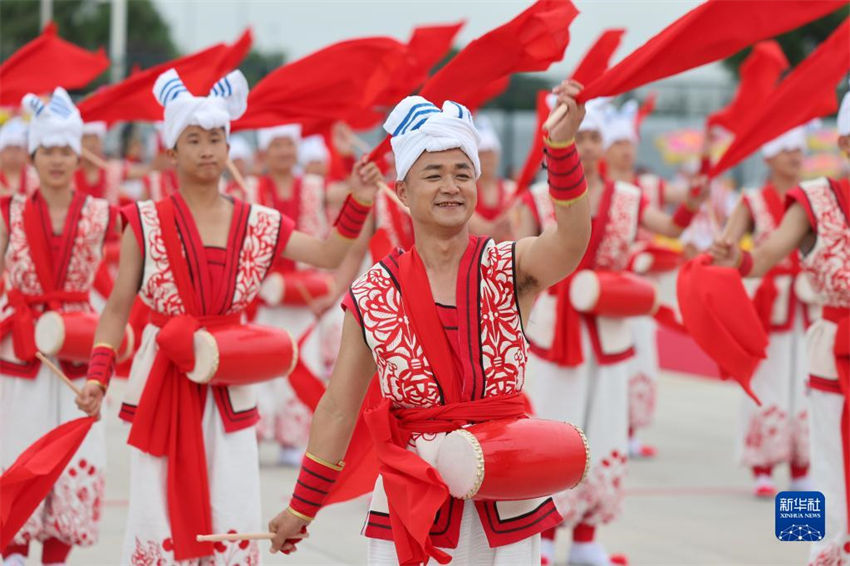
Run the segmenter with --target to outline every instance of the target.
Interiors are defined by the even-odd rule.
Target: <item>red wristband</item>
[[[739,264],[737,268],[742,277],[746,277],[753,270],[754,262],[751,253],[747,251],[742,250]]]
[[[693,219],[696,213],[696,211],[690,209],[683,203],[677,208],[673,216],[673,223],[680,228],[687,228]]]
[[[300,472],[289,505],[291,509],[309,519],[313,519],[324,504],[331,488],[338,478],[342,470],[342,465],[333,465],[322,461],[309,453],[305,453]]]
[[[587,189],[587,185],[576,145],[572,143],[566,147],[560,148],[547,145],[544,150],[547,166],[550,197],[556,201],[572,201],[583,195]]]
[[[350,239],[354,239],[358,237],[364,225],[371,210],[371,205],[365,205],[356,200],[350,193],[344,203],[334,224],[339,233],[344,237]]]
[[[101,384],[104,388],[108,387],[109,382],[114,372],[114,368],[116,357],[116,351],[110,346],[101,344],[94,347],[91,352],[87,372],[87,380],[92,380]]]

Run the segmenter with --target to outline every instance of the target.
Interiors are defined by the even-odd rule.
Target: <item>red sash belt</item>
[[[32,308],[35,305],[44,305],[51,310],[60,310],[65,303],[89,303],[89,296],[87,292],[62,291],[54,291],[36,295],[25,294],[17,289],[11,288],[7,290],[8,303],[15,311],[0,322],[0,339],[4,338],[8,333],[12,333],[14,353],[18,359],[29,362],[35,359],[36,348],[34,336],[35,321],[39,313],[34,312]]]
[[[773,268],[767,273],[763,277],[753,296],[752,300],[764,328],[768,332],[772,329],[779,327],[784,328],[793,323],[794,309],[794,295],[793,286],[790,292],[792,297],[789,306],[788,318],[786,324],[774,325],[772,321],[772,316],[775,303],[778,297],[778,290],[776,284],[776,277],[787,275],[792,277],[800,272],[796,258],[796,254],[792,254],[791,257],[794,262],[794,267],[790,268],[778,267]]]
[[[850,308],[843,308],[826,306],[823,310],[823,318],[837,324],[837,330],[833,350],[838,376],[837,384],[831,384],[831,380],[819,379],[815,376],[810,376],[810,385],[814,388],[819,390],[843,395],[844,399],[841,420],[842,449],[845,485],[846,505],[846,524],[850,533]]]
[[[400,564],[423,564],[431,557],[444,564],[452,558],[432,545],[429,534],[436,513],[449,496],[448,489],[436,470],[415,453],[406,449],[413,433],[446,433],[468,424],[490,420],[525,417],[526,413],[521,395],[509,395],[423,408],[393,408],[386,398],[378,406],[365,412],[364,418],[374,442],[379,468],[387,498],[394,543]]]
[[[213,554],[213,543],[200,543],[195,540],[195,534],[212,532],[212,519],[202,426],[203,406],[206,399],[207,387],[192,382],[184,376],[195,364],[193,338],[195,329],[240,323],[240,313],[216,316],[194,317],[187,315],[169,316],[153,312],[151,316],[151,323],[161,328],[157,337],[157,352],[134,417],[128,440],[129,444],[153,456],[167,458],[167,497],[175,559],[184,560]]]

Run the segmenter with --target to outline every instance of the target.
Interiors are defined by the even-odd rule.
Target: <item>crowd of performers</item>
[[[298,123],[257,130],[255,152],[243,136],[230,135],[230,122],[244,113],[249,85],[236,70],[204,96],[191,94],[173,69],[158,78],[153,94],[165,109],[149,164],[137,158],[139,140],[122,160],[105,157],[105,124],[84,123],[66,91],[58,87],[47,100],[29,94],[21,104],[27,120],[12,118],[0,129],[0,241],[4,286],[0,374],[0,467],[6,468],[43,434],[84,413],[98,415],[114,374],[127,379],[118,417],[128,424],[132,474],[121,564],[257,564],[257,541],[197,541],[196,534],[261,531],[258,440],[278,443],[280,464],[301,468],[289,506],[270,522],[273,551],[293,552],[320,508],[365,475],[363,461],[346,477],[344,459],[370,438],[378,472],[366,523],[369,563],[545,564],[553,562],[555,532],[562,527],[572,538],[567,563],[598,566],[628,562],[597,543],[596,530],[619,517],[628,460],[656,455],[636,434],[653,421],[658,371],[655,316],[682,253],[669,243],[680,237],[695,251],[708,251],[717,265],[738,267],[771,340],[751,385],[762,405],[744,396],[739,458],[753,472],[755,496],[772,497],[777,492],[776,467],[789,465],[792,490],[818,489],[828,496],[827,538],[812,545],[812,564],[850,564],[846,383],[850,281],[850,196],[847,179],[800,181],[806,138],[799,127],[762,147],[768,175],[761,187],[743,188],[736,202],[697,171],[678,184],[635,168],[639,131],[634,115],[606,101],[575,102],[582,86],[569,80],[554,88],[550,108],[569,108],[546,133],[544,179],[522,192],[499,174],[500,143],[494,129],[451,100],[439,107],[416,95],[401,100],[384,123],[393,150],[380,165],[355,157],[353,134],[340,124],[329,139],[302,136]],[[42,543],[42,564],[64,564],[73,547],[96,545],[104,497],[106,446],[102,421],[95,424],[45,499],[2,551],[4,566],[23,566],[33,541]],[[523,467],[487,443],[530,413],[556,422],[522,441],[525,459],[548,458],[552,437],[570,443],[573,467],[525,467],[526,479],[497,485],[504,467]],[[36,354],[50,340],[62,342],[49,356],[82,391],[76,396]],[[839,149],[850,156],[850,97],[845,97],[838,117]],[[70,336],[88,331],[87,351],[73,351]],[[743,252],[738,243],[748,234],[754,246]],[[322,400],[308,398],[317,383]]]

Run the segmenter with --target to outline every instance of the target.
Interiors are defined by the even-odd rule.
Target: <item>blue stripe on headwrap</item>
[[[394,136],[398,135],[413,117],[414,113],[416,113],[417,109],[424,107],[429,107],[433,108],[437,111],[439,111],[436,106],[429,102],[420,103],[413,106],[409,109],[407,114],[400,124],[392,134]]]
[[[458,118],[463,118],[463,107],[459,104],[453,101],[449,101],[449,102],[457,107],[458,113]]]
[[[432,105],[432,107],[422,109],[415,113],[410,117],[411,123],[419,117],[424,115],[426,116],[430,114],[436,113],[440,113],[439,109]],[[412,128],[408,126],[401,131],[401,134],[404,134],[408,132],[419,128],[427,119],[426,117],[414,127]]]
[[[181,85],[171,91],[168,101],[170,101],[174,99],[184,92],[188,92],[187,89]]]
[[[227,92],[226,96],[228,97],[232,95],[232,86],[228,78],[226,76],[222,79],[227,88]]]
[[[163,101],[163,103],[167,100],[166,91],[173,87],[177,83],[178,85],[182,82],[178,76],[167,81],[162,87],[159,94],[159,98]]]

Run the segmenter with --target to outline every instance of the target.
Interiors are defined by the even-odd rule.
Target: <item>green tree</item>
[[[787,58],[792,68],[802,61],[842,23],[850,14],[850,6],[844,6],[831,14],[792,31],[786,33],[776,38]],[[723,61],[724,66],[737,77],[740,64],[752,49],[748,48]]]
[[[127,37],[127,55],[126,68],[128,72],[135,66],[146,68],[176,57],[178,53],[168,26],[156,9],[151,0],[132,0],[127,3],[128,24]],[[110,32],[110,3],[99,0],[62,0],[53,3],[53,16],[60,37],[82,47],[92,50],[102,47],[108,49]],[[7,58],[23,45],[36,37],[40,32],[39,4],[33,0],[1,0],[0,5],[0,62]],[[93,87],[107,79],[106,73]]]

